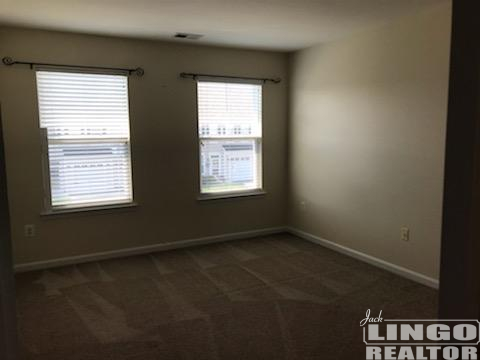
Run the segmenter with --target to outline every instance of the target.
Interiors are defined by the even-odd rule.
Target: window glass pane
[[[70,143],[66,144],[49,145],[49,159],[52,201],[52,206],[97,202],[113,202],[125,199],[130,193],[130,166],[129,147],[127,143],[103,143],[99,144]]]
[[[259,140],[250,139],[246,140],[201,140],[201,192],[203,193],[236,191],[254,189],[258,187],[258,154],[260,150]]]
[[[38,71],[37,76],[38,99],[40,114],[40,126],[48,129],[49,139],[94,138],[129,138],[128,85],[127,76],[117,75],[93,74]]]
[[[257,84],[202,82],[198,82],[198,102],[199,132],[200,136],[209,137],[240,137],[244,136],[261,137],[261,127],[262,107],[261,100],[262,86]]]

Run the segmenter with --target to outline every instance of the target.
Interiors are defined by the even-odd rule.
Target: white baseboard
[[[151,245],[96,253],[85,255],[81,255],[27,263],[17,264],[14,268],[17,273],[51,268],[83,263],[102,260],[116,258],[145,254],[162,251],[223,242],[227,241],[243,239],[279,233],[287,231],[285,227],[274,227],[248,231],[209,236],[205,237]]]
[[[439,285],[439,281],[419,273],[352,249],[321,238],[312,234],[290,227],[275,227],[241,232],[224,234],[205,237],[144,246],[96,253],[91,254],[66,257],[43,261],[24,263],[15,265],[15,271],[17,273],[51,268],[96,261],[130,256],[189,247],[250,238],[284,232],[288,232],[301,238],[378,267],[427,286],[438,289]]]
[[[388,262],[383,260],[335,243],[321,238],[312,234],[291,227],[287,227],[287,231],[292,234],[309,241],[322,246],[357,259],[372,265],[383,269],[408,279],[435,289],[439,289],[439,282],[438,280],[400,266]]]

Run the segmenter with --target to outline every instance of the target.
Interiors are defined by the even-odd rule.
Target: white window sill
[[[239,198],[265,195],[267,193],[262,189],[255,189],[257,190],[252,190],[233,192],[212,193],[208,193],[200,194],[197,199],[200,201],[227,199]]]
[[[134,208],[138,206],[138,204],[134,202],[130,202],[126,203],[110,204],[93,206],[79,207],[70,207],[50,209],[41,212],[40,216],[52,216],[66,214],[84,213],[89,212],[106,211],[110,210],[123,209]]]

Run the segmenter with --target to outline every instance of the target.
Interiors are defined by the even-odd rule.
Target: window
[[[46,71],[36,71],[40,124],[43,131],[46,145],[45,160],[48,179],[47,206],[52,209],[71,208],[128,203],[133,201],[133,195],[131,174],[129,116],[128,97],[128,79],[126,75],[109,75],[105,74]]]
[[[262,88],[260,84],[214,82],[200,79],[197,83],[199,133],[201,170],[200,189],[202,194],[229,193],[256,190],[262,188],[261,154],[262,138]]]

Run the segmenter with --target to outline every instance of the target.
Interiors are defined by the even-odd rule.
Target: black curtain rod
[[[185,78],[191,78],[195,80],[199,77],[203,77],[220,78],[228,79],[249,80],[256,80],[266,82],[271,82],[277,84],[281,82],[281,78],[266,78],[246,77],[234,76],[220,75],[202,74],[192,73],[188,73],[182,72],[181,74],[180,72],[180,77]]]
[[[103,67],[95,66],[75,65],[71,65],[48,63],[29,62],[21,61],[15,61],[10,57],[3,57],[2,60],[3,64],[8,66],[19,65],[29,65],[31,70],[35,66],[43,66],[60,67],[64,67],[73,69],[77,68],[78,69],[91,69],[113,71],[122,71],[126,72],[130,75],[134,74],[138,76],[144,76],[144,70],[139,67],[134,69],[132,68],[125,68]]]

